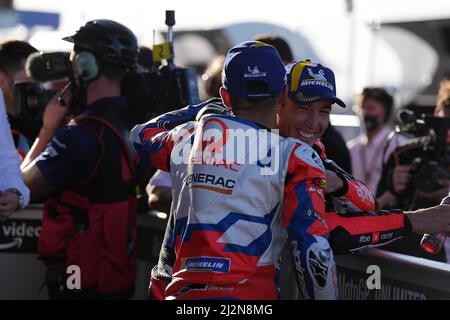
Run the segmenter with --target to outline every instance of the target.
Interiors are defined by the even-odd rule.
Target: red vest
[[[122,292],[134,286],[136,274],[136,222],[137,204],[135,192],[134,157],[128,143],[128,132],[112,109],[107,107],[102,107],[75,118],[70,124],[85,127],[95,135],[100,145],[100,155],[94,171],[87,179],[65,186],[63,190],[56,192],[44,207],[44,214],[38,249],[40,257],[46,259],[57,259],[65,261],[66,266],[75,265],[81,267],[81,289],[94,289],[101,293],[110,294]]]

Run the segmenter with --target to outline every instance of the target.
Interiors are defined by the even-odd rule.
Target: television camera
[[[161,57],[162,61],[152,61],[150,68],[144,68],[137,64],[133,69],[129,70],[122,81],[122,93],[127,99],[130,119],[129,128],[137,123],[146,121],[160,114],[191,104],[199,103],[197,83],[197,74],[195,68],[182,68],[174,65],[173,34],[173,27],[175,23],[175,11],[166,11],[166,24],[168,28],[168,41],[166,45],[169,51],[167,55]],[[15,85],[15,108],[17,117],[24,119],[40,120],[47,104],[57,91],[45,87],[44,83],[65,80],[70,82],[74,81],[71,63],[69,59],[69,54],[65,52],[38,52],[33,54],[27,59],[26,70],[29,76],[37,82],[31,82],[19,83]],[[70,107],[74,115],[81,106],[75,98]]]

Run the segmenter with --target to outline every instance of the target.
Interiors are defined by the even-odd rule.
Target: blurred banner
[[[347,300],[423,300],[450,299],[450,265],[421,258],[417,258],[409,256],[385,251],[377,249],[366,249],[358,254],[336,257],[336,261],[338,268],[338,282],[340,295],[340,299]],[[369,266],[375,266],[379,267],[381,278],[381,289],[368,289],[367,280],[373,274],[370,270]]]
[[[339,300],[445,300],[450,299],[450,265],[421,258],[413,257],[371,248],[349,255],[343,255],[335,257],[338,274]],[[291,300],[297,299],[298,291],[291,271],[292,267],[286,247],[281,262],[281,270],[280,283],[282,299]],[[379,289],[374,288],[370,289],[377,278],[379,274]],[[374,269],[379,272],[375,275]]]

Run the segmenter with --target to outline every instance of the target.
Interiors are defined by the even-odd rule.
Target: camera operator
[[[17,40],[9,40],[0,44],[0,89],[2,90],[13,137],[16,148],[20,155],[24,158],[29,149],[30,143],[36,138],[42,123],[39,121],[30,121],[16,116],[17,112],[14,107],[14,84],[20,82],[27,82],[31,81],[25,71],[25,63],[28,56],[38,50],[26,42]]]
[[[134,154],[128,143],[128,133],[126,129],[125,116],[127,105],[126,99],[121,95],[121,82],[126,73],[135,66],[138,50],[136,37],[127,27],[110,20],[93,20],[85,24],[73,35],[62,39],[74,43],[70,58],[73,74],[68,86],[51,100],[44,113],[43,126],[23,166],[25,181],[31,192],[31,200],[46,199],[38,252],[47,267],[45,283],[49,290],[49,297],[55,299],[120,299],[129,298],[133,295],[136,272],[136,207],[134,165]],[[66,268],[70,265],[78,265],[81,273],[81,288],[70,289],[66,285]],[[61,127],[67,115],[76,111],[77,115],[68,124]]]
[[[412,112],[404,117],[408,116],[413,118],[406,125],[413,126],[413,130],[418,137],[406,138],[401,131],[394,136],[399,145],[390,155],[386,156],[381,179],[377,191],[380,208],[385,208],[418,209],[416,208],[438,205],[449,192],[450,181],[448,177],[448,165],[434,167],[428,172],[420,172],[429,161],[424,150],[424,143],[430,143],[423,138],[436,137],[436,132],[428,129],[417,128],[415,117]],[[425,252],[420,246],[421,235],[411,235],[401,240],[387,246],[383,249],[444,262],[446,261],[445,252],[441,251],[437,256]],[[438,118],[450,118],[450,80],[443,80],[440,84],[437,102],[433,115]],[[447,158],[440,155],[435,158]],[[445,148],[445,140],[441,147]],[[418,167],[417,163],[423,164]]]

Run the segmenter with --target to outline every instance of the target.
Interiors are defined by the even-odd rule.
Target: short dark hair
[[[365,87],[360,95],[360,104],[362,104],[364,100],[364,99],[369,98],[375,99],[376,100],[382,104],[385,110],[385,122],[387,122],[391,114],[394,102],[392,95],[388,93],[388,92],[385,88],[379,87]]]
[[[220,87],[222,86],[222,82],[224,62],[226,57],[223,55],[219,55],[211,60],[201,78],[205,81],[205,91],[209,97],[214,97],[218,96]]]
[[[276,97],[266,97],[246,99],[232,96],[230,96],[231,107],[233,111],[239,110],[243,110],[241,109],[247,110],[255,108],[260,108],[262,109],[268,107],[266,108],[274,107],[277,103],[278,100],[283,93],[284,92],[280,92]]]
[[[144,46],[140,46],[139,49],[138,55],[138,59],[137,61],[140,66],[144,68],[149,70],[152,69],[153,65],[153,56],[152,49],[149,48]]]
[[[9,40],[0,44],[0,68],[5,72],[9,74],[13,74],[22,69],[23,69],[24,65],[23,64],[29,55],[33,53],[39,51],[28,43],[28,42],[16,40]]]
[[[101,63],[101,70],[100,72],[108,79],[121,81],[125,75],[128,71],[126,68],[121,67],[102,62]]]
[[[261,35],[257,35],[252,38],[256,41],[260,41],[265,43],[271,45],[276,48],[283,62],[290,62],[294,60],[292,51],[288,43],[282,38],[278,36],[271,34],[259,34]]]

